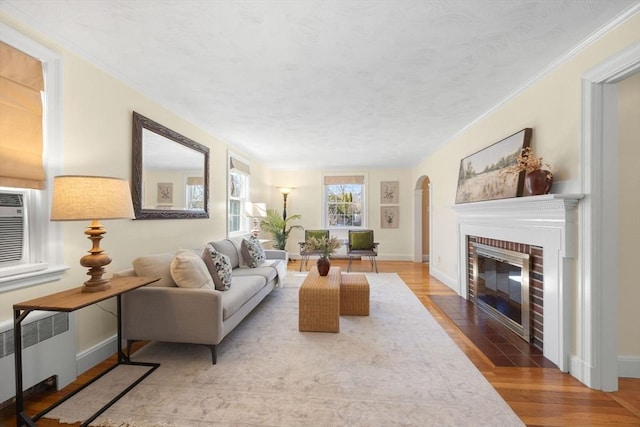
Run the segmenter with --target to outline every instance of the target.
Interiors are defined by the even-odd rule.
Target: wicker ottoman
[[[355,274],[341,273],[340,298],[340,314],[350,316],[368,316],[370,307],[370,290],[368,282],[364,274]]]
[[[340,289],[341,273],[339,267],[331,267],[328,275],[323,277],[318,275],[317,266],[310,270],[299,290],[299,330],[303,332],[339,332],[340,300]]]

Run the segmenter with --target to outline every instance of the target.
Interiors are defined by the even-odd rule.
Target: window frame
[[[231,157],[244,163],[249,164],[245,159],[234,154],[229,153],[227,161],[228,169],[227,177],[228,181],[227,189],[228,193],[227,202],[227,235],[230,237],[245,235],[249,234],[251,230],[250,218],[245,214],[250,195],[250,174],[245,173],[237,169],[232,169],[230,166]],[[231,209],[232,200],[237,200],[240,202],[239,217],[239,222],[240,228],[237,230],[231,230],[231,220],[232,216]],[[233,175],[239,176],[241,180],[241,194],[237,197],[232,196],[232,187]]]
[[[330,173],[321,174],[322,198],[322,220],[323,228],[327,229],[338,230],[361,229],[366,229],[368,226],[368,206],[367,202],[368,178],[367,174],[362,172],[348,172],[350,173],[328,174]],[[340,226],[330,225],[328,216],[329,214],[329,210],[328,189],[329,185],[340,185],[338,184],[325,184],[325,176],[362,176],[364,179],[362,184],[349,184],[345,183],[344,185],[362,185],[361,215],[362,215],[361,225],[357,226],[351,225]]]
[[[43,106],[43,157],[46,179],[44,190],[22,189],[6,189],[24,194],[24,203],[27,216],[28,250],[28,262],[0,268],[6,275],[0,278],[0,293],[58,280],[69,267],[64,264],[64,251],[61,224],[49,221],[49,215],[52,195],[50,190],[53,184],[53,178],[60,173],[62,156],[61,118],[62,104],[62,61],[59,55],[21,33],[0,22],[0,40],[40,60],[43,64],[45,91]]]

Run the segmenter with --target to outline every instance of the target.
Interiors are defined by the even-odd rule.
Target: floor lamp
[[[283,195],[284,202],[283,209],[283,219],[286,220],[287,215],[286,211],[288,194],[290,194],[296,188],[292,187],[278,187],[278,189]]]

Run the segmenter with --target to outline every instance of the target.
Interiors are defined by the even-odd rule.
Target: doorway
[[[432,241],[431,232],[431,184],[428,176],[422,176],[418,178],[414,191],[414,254],[413,258],[414,262],[422,262],[429,263],[431,256]]]

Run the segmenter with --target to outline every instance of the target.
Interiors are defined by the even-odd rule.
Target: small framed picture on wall
[[[399,206],[381,206],[381,229],[391,229],[399,227]]]
[[[157,183],[157,203],[162,204],[173,204],[173,183]]]
[[[399,204],[399,181],[382,181],[380,189],[380,204]]]

